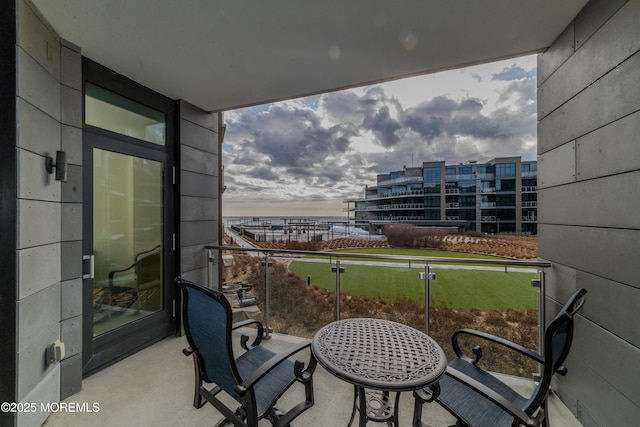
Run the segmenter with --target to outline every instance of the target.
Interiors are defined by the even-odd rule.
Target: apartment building
[[[520,232],[537,234],[537,161],[522,161],[520,157],[494,158],[486,163],[471,161],[461,164],[447,164],[443,161],[425,162],[419,167],[406,167],[401,170],[378,175],[376,186],[366,186],[364,200],[351,200],[357,223],[368,223],[378,227],[390,222],[402,222],[423,225],[455,226],[466,230],[491,233],[506,232]]]

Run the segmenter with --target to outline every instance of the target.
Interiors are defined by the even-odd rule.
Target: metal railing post
[[[212,278],[213,264],[214,261],[213,256],[213,249],[208,249],[207,252],[208,263],[207,264],[207,286],[208,288],[212,288],[213,282]]]
[[[336,276],[336,320],[340,320],[340,288],[341,284],[340,283],[340,274],[344,272],[344,268],[340,268],[340,260],[341,259],[337,258],[335,267],[332,267],[332,272],[335,272]]]
[[[269,266],[270,268],[269,254],[265,252],[265,259],[264,263],[265,269],[265,324],[264,339],[270,339],[271,330],[270,323],[270,281]]]
[[[425,271],[420,273],[419,277],[424,280],[425,294],[425,332],[428,336],[429,330],[429,312],[430,280],[435,280],[435,274],[430,273],[430,267],[428,262],[425,262]]]
[[[540,269],[538,274],[540,286],[539,287],[539,324],[538,345],[540,354],[544,354],[544,337],[546,329],[546,280],[545,276],[546,274],[544,270]]]

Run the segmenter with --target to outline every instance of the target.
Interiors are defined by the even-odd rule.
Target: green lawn
[[[441,269],[431,267],[436,274],[436,280],[430,282],[431,305],[438,307],[448,306],[454,309],[467,309],[476,308],[482,311],[493,309],[503,311],[510,307],[519,310],[537,307],[537,290],[530,285],[530,281],[535,275],[531,273],[453,269]],[[424,303],[424,281],[419,279],[420,268],[412,268],[356,265],[344,264],[345,272],[341,276],[341,292],[351,295],[366,297],[379,297],[391,301],[403,298],[407,298],[418,303]],[[291,264],[290,270],[305,280],[310,276],[312,283],[328,289],[335,290],[336,278],[329,263],[315,263],[296,261]],[[465,254],[455,253],[456,258]],[[437,256],[445,256],[439,251]],[[393,254],[401,254],[394,251]]]

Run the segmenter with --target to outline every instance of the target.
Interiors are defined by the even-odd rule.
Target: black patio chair
[[[317,362],[311,354],[307,369],[302,361],[292,362],[289,358],[309,347],[309,343],[303,342],[277,354],[261,346],[263,326],[258,320],[250,319],[232,324],[232,309],[223,294],[178,277],[176,281],[182,292],[184,329],[190,347],[183,350],[184,355],[193,355],[195,371],[194,407],[201,408],[207,401],[225,416],[216,426],[229,425],[251,427],[257,427],[260,419],[267,419],[275,426],[289,426],[291,421],[313,405],[314,401],[312,376]],[[305,399],[285,413],[275,407],[277,400],[297,381],[305,385]],[[257,327],[255,340],[248,346],[249,336],[241,335],[240,342],[244,352],[236,358],[232,345],[232,330],[252,325]],[[241,405],[236,409],[227,406],[217,396],[222,390]],[[215,384],[208,389],[203,383]]]
[[[544,356],[506,340],[489,334],[469,329],[458,330],[452,337],[452,344],[457,357],[449,363],[446,374],[435,387],[414,392],[415,401],[413,421],[414,426],[422,426],[421,418],[423,403],[435,401],[457,418],[457,426],[477,427],[530,426],[548,425],[547,397],[553,374],[567,375],[567,370],[563,365],[571,346],[573,334],[573,317],[583,305],[586,289],[580,289],[574,293],[548,327],[544,336]],[[532,395],[526,399],[494,376],[477,366],[482,356],[482,350],[479,346],[473,347],[474,359],[464,355],[458,343],[459,335],[471,335],[499,344],[530,358],[541,364],[542,368],[541,377]]]

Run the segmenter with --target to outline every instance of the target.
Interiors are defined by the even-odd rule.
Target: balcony
[[[50,427],[99,426],[104,427],[136,426],[210,426],[223,417],[210,404],[196,410],[192,405],[193,387],[193,367],[191,359],[182,355],[181,350],[187,346],[185,337],[171,337],[85,379],[82,391],[67,399],[63,403],[98,403],[100,411],[91,413],[71,412],[56,412],[49,417],[43,426]],[[352,386],[335,378],[318,365],[314,377],[315,405],[295,421],[296,426],[315,426],[332,427],[345,426],[349,418],[353,396]],[[553,425],[568,427],[580,427],[579,423],[556,396],[552,395],[549,400],[550,415]],[[445,411],[436,405],[425,405],[422,419],[435,426],[451,425],[455,420]],[[410,426],[413,407],[412,393],[403,393],[400,402],[400,425]],[[301,338],[276,334],[265,344],[274,351],[282,350]],[[524,393],[532,389],[533,383],[509,377],[502,378],[512,380],[511,385]],[[297,391],[296,386],[281,399],[282,406],[288,409],[295,401],[290,397]],[[261,422],[262,427],[270,424]]]
[[[210,247],[208,260],[213,260],[221,250],[233,250],[233,263],[225,262],[226,269],[235,264],[234,273],[252,270],[255,274],[248,276],[255,285],[252,291],[261,304],[250,311],[252,317],[258,318],[265,324],[266,346],[275,351],[283,350],[294,342],[311,339],[314,331],[337,318],[358,317],[375,317],[398,321],[429,332],[450,356],[449,331],[438,331],[437,318],[444,315],[450,324],[455,319],[478,326],[473,320],[473,310],[463,315],[453,307],[445,307],[444,312],[433,303],[439,299],[438,287],[448,286],[447,272],[455,269],[454,276],[463,271],[493,283],[496,276],[508,277],[519,275],[544,289],[544,270],[550,267],[550,263],[501,260],[419,257],[412,256],[369,255],[349,253],[295,251],[248,248]],[[99,411],[83,413],[71,412],[54,412],[45,423],[47,427],[91,425],[109,426],[132,425],[212,425],[222,416],[210,405],[195,410],[192,405],[194,379],[192,360],[180,352],[187,345],[185,337],[171,337],[85,379],[82,390],[64,402],[99,406]],[[350,416],[354,387],[330,374],[318,365],[314,378],[315,405],[295,421],[298,426],[344,426]],[[391,293],[399,299],[430,300],[430,305],[414,303],[411,310],[400,312],[392,309],[396,303],[385,303],[375,298],[365,299],[357,297],[358,290],[354,283],[361,272],[377,268],[376,274],[388,275]],[[289,277],[284,266],[295,262],[319,267],[327,272],[332,291],[319,285],[301,285],[302,290],[316,295],[319,299],[293,297],[297,304],[290,304],[295,285],[282,282],[283,278]],[[536,366],[515,365],[509,375],[495,374],[525,395],[533,391]],[[553,393],[549,401],[551,425],[571,427],[580,425],[571,413]],[[520,323],[515,333],[534,343],[539,342],[540,322],[545,316],[544,298],[537,296],[535,325],[523,329]],[[432,426],[449,425],[455,421],[446,411],[434,404],[426,405],[422,418]],[[412,393],[404,392],[399,402],[400,426],[410,426],[413,409]],[[283,312],[299,311],[307,314],[305,321],[294,324],[285,324]],[[295,400],[298,385],[281,399],[281,406],[288,409]],[[241,305],[236,305],[236,314],[242,318],[247,316]],[[538,289],[525,285],[536,296]],[[329,311],[319,301],[332,307]],[[506,328],[517,328],[505,322]]]

